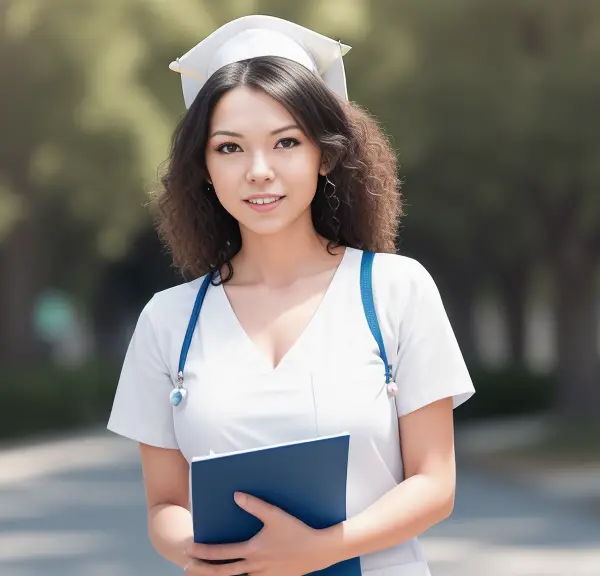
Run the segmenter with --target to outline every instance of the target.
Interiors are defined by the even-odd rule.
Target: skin
[[[224,96],[214,110],[205,161],[219,201],[240,223],[243,248],[233,261],[235,277],[226,287],[227,296],[243,328],[275,368],[302,332],[324,294],[343,254],[343,247],[331,257],[312,225],[310,209],[319,173],[326,174],[319,149],[303,134],[285,108],[261,92],[239,87]],[[194,545],[189,509],[188,464],[179,451],[140,445],[147,500],[150,538],[157,552],[194,575],[298,576],[323,568],[341,560],[388,548],[415,536],[450,515],[454,504],[455,468],[452,400],[448,398],[424,407],[399,419],[405,480],[359,514],[325,530],[314,530],[290,515],[250,495],[236,494],[237,504],[263,521],[265,527],[247,543],[221,545]],[[256,195],[285,196],[275,209],[269,212],[255,212],[244,199]],[[244,558],[236,563],[213,565],[203,560]]]
[[[219,201],[240,224],[245,250],[247,241],[266,246],[275,246],[275,242],[285,241],[291,244],[291,235],[301,235],[305,240],[314,235],[309,209],[316,190],[318,172],[325,173],[319,148],[304,135],[294,119],[285,108],[261,91],[241,87],[225,95],[217,105],[214,111],[210,129],[211,135],[206,151],[206,164]],[[285,199],[277,210],[264,214],[254,212],[243,200],[258,194],[280,196],[285,195]]]

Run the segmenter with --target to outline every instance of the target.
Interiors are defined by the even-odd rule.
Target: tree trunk
[[[0,246],[0,365],[3,370],[16,368],[31,367],[33,361],[40,361],[45,350],[43,345],[35,335],[33,320],[33,306],[42,284],[44,263],[42,260],[40,232],[36,215],[40,207],[34,204],[31,192],[31,184],[27,176],[28,166],[28,157],[15,151],[13,158],[4,158],[7,166],[1,166],[11,185],[23,198],[23,215],[14,225]],[[0,379],[0,385],[5,383]]]
[[[529,264],[525,259],[519,259],[505,266],[498,274],[499,291],[507,321],[509,350],[511,363],[516,366],[525,366],[526,362],[525,349],[526,310],[530,271]]]
[[[548,202],[545,188],[533,178],[527,188],[533,209],[538,211],[544,224],[547,252],[550,258],[554,278],[556,327],[557,331],[558,383],[555,412],[567,422],[597,421],[600,404],[600,361],[598,355],[598,326],[595,278],[598,264],[598,247],[600,243],[600,234],[592,234],[592,238],[586,238],[581,223],[585,208],[582,184],[576,181],[562,196],[562,201],[555,203]]]
[[[33,320],[33,306],[35,297],[40,284],[39,271],[39,254],[37,253],[36,230],[35,224],[30,218],[17,224],[1,246],[0,255],[0,316],[3,320],[0,324],[0,362],[3,369],[29,365],[32,359],[39,358],[40,345],[34,335]]]
[[[589,256],[583,245],[570,250],[567,241],[564,248],[560,250],[555,268],[555,283],[557,292],[556,307],[558,358],[558,413],[567,420],[588,420],[597,419],[600,406],[600,365],[597,348],[597,318],[595,280],[596,267],[594,259]]]
[[[467,364],[474,364],[477,360],[477,351],[475,341],[474,329],[475,287],[471,283],[466,282],[450,288],[450,297],[444,299],[447,309],[449,318],[459,345],[463,356]]]

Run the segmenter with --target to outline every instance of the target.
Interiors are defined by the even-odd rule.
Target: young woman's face
[[[321,164],[321,151],[302,131],[290,113],[282,105],[260,90],[239,87],[225,94],[215,107],[211,121],[206,152],[206,165],[217,196],[224,208],[239,222],[241,229],[258,234],[275,234],[304,218],[310,220],[310,208],[316,189],[319,172],[325,174]]]

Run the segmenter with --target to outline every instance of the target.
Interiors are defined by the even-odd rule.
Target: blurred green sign
[[[34,310],[34,325],[37,335],[42,339],[48,342],[55,342],[63,338],[69,331],[73,329],[75,322],[75,308],[71,299],[65,294],[58,291],[51,290],[41,294],[36,303]]]

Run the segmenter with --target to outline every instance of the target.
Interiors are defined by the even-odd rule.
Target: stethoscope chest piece
[[[177,385],[170,393],[170,400],[171,404],[175,407],[179,405],[187,396],[187,390],[183,386],[183,374],[180,372],[178,376],[178,380]]]

